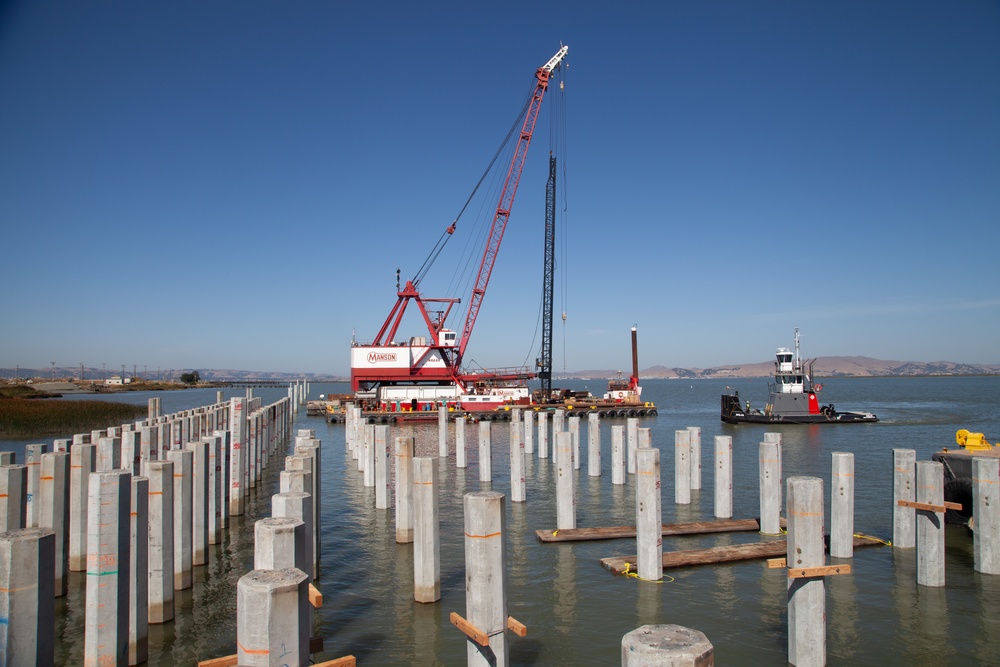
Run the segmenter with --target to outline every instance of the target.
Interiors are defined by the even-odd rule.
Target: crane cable
[[[567,152],[567,123],[566,119],[568,103],[565,94],[563,94],[560,109],[562,116],[560,120],[562,155],[564,159],[560,160],[562,167],[562,178],[563,186],[561,192],[562,206],[562,224],[558,226],[557,230],[562,232],[561,252],[562,256],[559,262],[561,287],[561,305],[563,336],[563,371],[566,372],[566,315],[568,308],[568,289],[569,285],[568,274],[569,259],[568,243],[570,236],[569,232],[568,191],[567,159],[565,159]],[[560,91],[564,93],[564,75],[561,71],[560,76]],[[566,62],[566,69],[568,74],[569,64]]]
[[[511,138],[523,122],[533,96],[534,86],[532,86],[532,92],[526,99],[517,117],[464,204],[450,226],[444,231],[432,250],[419,269],[413,280],[415,287],[424,278],[456,229],[458,222],[488,175],[492,170],[497,160],[510,142]]]

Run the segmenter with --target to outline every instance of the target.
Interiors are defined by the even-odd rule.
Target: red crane
[[[532,377],[527,370],[478,374],[462,374],[461,363],[486,292],[513,203],[541,104],[552,72],[565,57],[569,47],[563,46],[548,62],[535,72],[536,85],[526,110],[518,139],[494,215],[460,336],[443,327],[451,308],[460,300],[455,298],[431,299],[422,297],[418,290],[419,278],[408,280],[400,290],[397,274],[397,301],[372,343],[367,345],[352,343],[351,362],[352,390],[357,391],[371,390],[380,385],[426,384],[453,385],[464,391],[468,383],[481,379],[509,379]],[[429,340],[417,336],[399,344],[394,341],[407,306],[411,299],[416,302],[427,328]],[[429,310],[427,304],[440,303],[442,310]],[[446,231],[445,239],[456,230],[453,223]],[[436,257],[437,247],[431,257]]]

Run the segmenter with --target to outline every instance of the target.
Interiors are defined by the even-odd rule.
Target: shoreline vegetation
[[[24,439],[58,436],[107,428],[109,424],[119,424],[147,416],[148,406],[123,403],[100,399],[65,401],[40,400],[48,398],[58,398],[63,395],[59,392],[92,394],[96,396],[109,395],[126,391],[148,391],[182,389],[192,386],[181,383],[135,383],[110,390],[104,385],[79,386],[74,383],[58,383],[74,387],[52,391],[40,390],[26,383],[0,386],[0,439]],[[53,383],[38,382],[41,388]]]
[[[107,428],[109,424],[119,424],[146,416],[148,407],[98,400],[64,401],[49,401],[18,398],[0,397],[0,438],[17,439],[64,435]]]
[[[127,392],[150,391],[163,391],[213,387],[215,383],[205,382],[196,384],[177,382],[133,382],[122,385],[108,385],[98,382],[81,382],[65,380],[34,379],[15,383],[0,384],[0,398],[22,398],[26,399],[57,398],[65,394],[87,394],[110,395]]]

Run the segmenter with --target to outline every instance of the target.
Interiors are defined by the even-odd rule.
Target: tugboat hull
[[[781,409],[780,400],[768,410],[764,411],[743,408],[738,392],[731,394],[722,394],[721,421],[731,424],[751,423],[770,424],[833,424],[878,422],[877,416],[869,412],[839,412],[831,405],[823,406],[818,413],[809,413],[793,408],[786,411]]]

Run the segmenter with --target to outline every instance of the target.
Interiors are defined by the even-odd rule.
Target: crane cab
[[[440,330],[439,337],[438,346],[443,347],[455,347],[457,343],[457,336],[456,332],[448,330]]]

